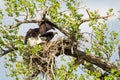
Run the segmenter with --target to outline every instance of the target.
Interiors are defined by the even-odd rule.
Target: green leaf
[[[108,12],[113,12],[113,8],[112,8],[108,10],[110,11]]]

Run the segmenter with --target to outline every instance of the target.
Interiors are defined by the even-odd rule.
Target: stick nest
[[[24,56],[24,60],[27,61],[29,66],[33,68],[33,75],[32,73],[30,77],[34,77],[38,75],[38,74],[42,72],[44,75],[50,77],[48,78],[52,78],[54,77],[55,63],[55,57],[59,56],[61,54],[65,54],[73,52],[73,48],[75,48],[75,44],[74,46],[73,43],[70,39],[58,39],[55,41],[43,44],[40,44],[44,47],[42,49],[35,54],[29,54],[25,53]]]

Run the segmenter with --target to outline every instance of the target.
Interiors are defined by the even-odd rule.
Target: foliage
[[[85,41],[85,42],[90,44],[90,47],[84,47],[86,52],[89,54],[93,53],[96,56],[102,58],[106,60],[109,60],[112,55],[115,51],[115,48],[118,43],[118,33],[114,31],[110,31],[109,28],[106,23],[106,19],[103,18],[99,19],[100,15],[95,11],[87,11],[88,14],[90,19],[89,20],[89,26],[92,30],[92,38],[90,38],[91,36],[90,34],[89,37],[91,41],[85,40],[84,39],[84,37],[79,28],[80,27],[82,23],[87,22],[87,20],[83,20],[83,18],[84,14],[78,12],[81,3],[75,0],[26,0],[5,0],[6,12],[8,16],[8,17],[12,17],[13,19],[21,17],[23,13],[24,15],[24,20],[28,21],[31,20],[35,19],[38,17],[36,16],[40,14],[40,11],[43,11],[48,10],[48,14],[52,22],[56,22],[57,25],[64,30],[67,31],[68,35],[71,35],[73,39],[74,38],[79,41],[79,40]],[[7,55],[5,57],[8,62],[5,65],[9,70],[8,76],[14,77],[15,79],[16,80],[20,80],[29,77],[32,72],[33,74],[34,67],[30,67],[29,65],[29,61],[25,60],[25,55],[23,54],[27,53],[27,55],[37,55],[36,53],[40,51],[43,47],[44,46],[36,45],[33,47],[30,46],[30,44],[24,45],[24,37],[22,36],[18,36],[19,25],[20,23],[16,21],[13,25],[3,25],[1,20],[2,20],[4,15],[1,9],[0,12],[0,52],[4,53],[4,49],[5,50],[13,49],[14,50]],[[95,65],[88,62],[81,63],[80,65],[75,64],[75,59],[71,58],[70,62],[68,62],[65,64],[61,65],[61,67],[56,66],[55,75],[56,76],[52,79],[59,80],[67,80],[65,79],[72,80],[82,80],[89,79],[98,80],[102,74],[103,70]],[[106,76],[104,80],[111,80],[115,77],[116,77],[120,76],[120,72],[118,72],[113,69],[114,70],[110,70],[111,74]],[[75,73],[77,72],[77,68],[79,68],[85,73],[83,74]],[[113,9],[111,9],[107,12],[107,16],[108,15],[112,14]],[[14,47],[18,47],[17,51],[12,48]],[[65,63],[67,59],[66,59],[62,62]],[[82,45],[84,44],[80,43],[78,44]],[[95,69],[92,72],[91,69]]]

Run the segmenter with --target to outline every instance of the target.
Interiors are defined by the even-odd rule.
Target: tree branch
[[[16,27],[17,27],[24,23],[38,23],[42,21],[40,20],[27,20],[21,21],[17,19],[13,19],[17,22]]]
[[[27,20],[21,21],[17,19],[14,20],[17,22],[18,22],[16,26],[18,26],[24,23],[38,23],[42,21],[40,20]],[[102,16],[95,18],[96,19],[106,19],[114,15],[115,14],[108,14],[110,15]],[[84,19],[78,23],[81,25],[82,23],[90,21],[90,18],[85,18],[87,19]]]
[[[18,47],[14,47],[11,49],[6,50],[2,50],[3,52],[4,53],[0,54],[0,58],[1,57],[15,50],[18,50]]]
[[[110,14],[105,16],[100,16],[96,18],[95,19],[106,19],[114,15],[114,14]],[[90,21],[90,18],[86,18],[86,19],[84,19],[78,23],[81,25],[82,23]],[[94,19],[94,18],[93,19]]]
[[[97,66],[108,72],[110,72],[111,71],[111,69],[116,69],[116,70],[120,70],[120,67],[113,64],[108,61],[105,60],[101,58],[97,57],[89,53],[88,55],[86,52],[83,52],[83,51],[77,50],[77,48],[74,48],[74,53],[71,52],[71,47],[72,45],[68,45],[67,42],[66,43],[63,43],[63,44],[67,44],[68,46],[65,47],[64,54],[77,58],[78,62],[80,62],[81,59],[82,59],[92,64],[96,65]],[[56,54],[57,56],[61,54],[59,53]],[[61,51],[62,48],[59,51]],[[80,64],[80,63],[77,63],[77,64]],[[71,42],[72,43],[72,42]],[[61,44],[62,44],[62,43]],[[60,46],[60,45],[59,45]],[[74,47],[74,46],[73,46]]]
[[[87,53],[77,50],[74,52],[78,54],[74,54],[71,56],[78,57],[79,56],[81,58],[93,64],[94,64],[99,67],[108,72],[112,71],[111,70],[111,69],[115,69],[120,70],[120,67],[118,67],[108,61],[105,60],[98,57],[96,57],[90,54],[88,55],[85,54]]]

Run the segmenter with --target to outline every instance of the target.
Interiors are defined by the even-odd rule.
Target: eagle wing
[[[24,42],[24,44],[27,44],[28,38],[33,37],[37,37],[39,34],[39,28],[34,28],[36,29],[29,29],[26,34]]]
[[[39,27],[39,30],[41,35],[44,34],[51,29],[59,28],[56,26],[58,25],[56,25],[51,22],[47,20],[48,21],[42,21]]]
[[[52,32],[48,32],[46,33],[41,35],[40,37],[46,37],[46,41],[48,42],[54,37],[54,33]]]

